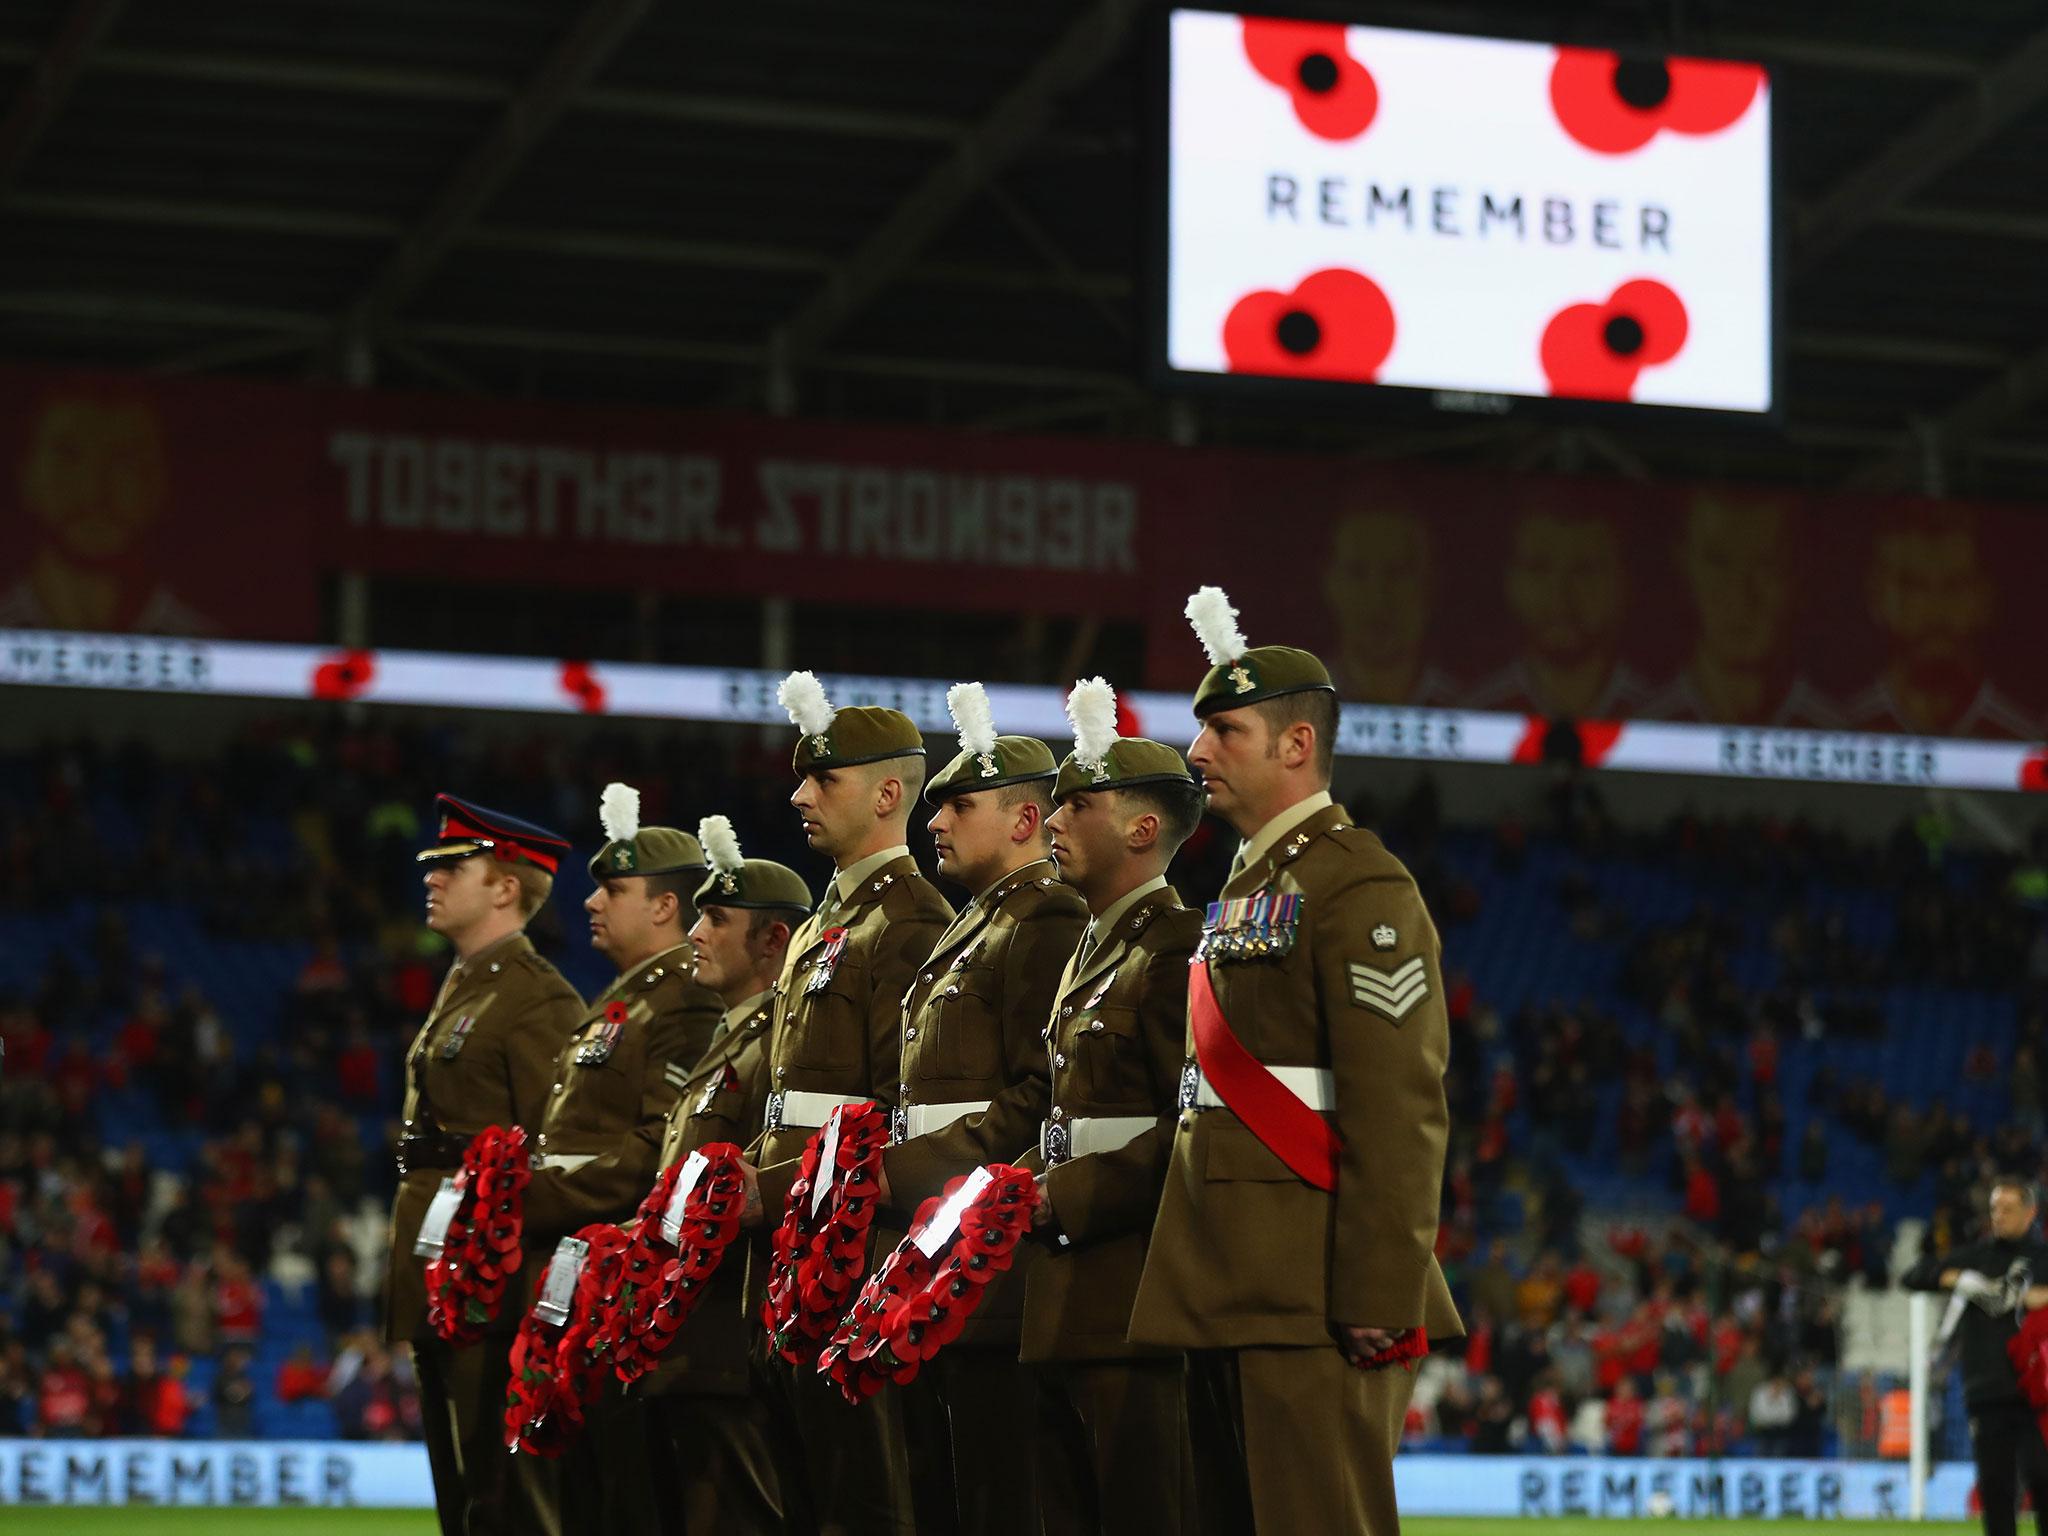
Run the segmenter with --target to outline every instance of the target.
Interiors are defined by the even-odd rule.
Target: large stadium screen
[[[1438,404],[1500,410],[1518,396],[1763,414],[1774,406],[1771,83],[1758,65],[1176,8],[1167,16],[1161,358],[1172,375],[1406,387],[1435,393]]]

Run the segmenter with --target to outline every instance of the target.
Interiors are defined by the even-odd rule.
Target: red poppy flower
[[[1766,80],[1760,66],[1733,62],[1675,57],[1659,59],[1625,58],[1608,51],[1560,47],[1550,77],[1550,95],[1556,118],[1567,133],[1584,147],[1602,154],[1624,154],[1643,147],[1662,129],[1693,136],[1714,133],[1731,126],[1744,115]]]
[[[1233,306],[1223,325],[1223,341],[1231,372],[1370,383],[1390,352],[1395,338],[1395,312],[1380,287],[1364,274],[1345,268],[1329,268],[1307,276],[1289,293],[1263,289],[1243,296]]]
[[[1343,141],[1359,136],[1372,124],[1378,108],[1378,92],[1370,72],[1347,52],[1344,26],[1337,24],[1247,17],[1242,21],[1244,50],[1252,66],[1261,76],[1289,93],[1296,116],[1306,130],[1328,140]]]
[[[1689,326],[1685,308],[1678,295],[1660,281],[1641,279],[1619,285],[1605,303],[1580,303],[1563,308],[1546,326],[1540,344],[1540,359],[1552,396],[1608,400],[1629,400],[1642,368],[1670,361],[1683,348]]]
[[[313,697],[324,700],[345,700],[357,698],[368,689],[375,677],[375,661],[373,653],[367,650],[357,649],[339,653],[316,665],[312,687]]]
[[[621,1001],[614,1001],[607,1004],[604,1010],[603,1017],[607,1024],[621,1025],[628,1021],[628,1007]]]

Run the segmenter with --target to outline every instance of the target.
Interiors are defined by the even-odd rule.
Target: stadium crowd
[[[1930,1243],[1967,1238],[1992,1171],[2040,1169],[2048,1042],[2042,858],[1957,858],[1933,819],[1872,850],[1801,827],[1680,821],[1649,835],[1617,831],[1583,785],[1557,794],[1538,817],[1472,834],[1444,827],[1427,790],[1386,812],[1357,807],[1414,866],[1444,929],[1451,984],[1453,1141],[1439,1250],[1471,1335],[1428,1361],[1409,1416],[1409,1442],[1443,1448],[1821,1454],[1845,1419],[1836,1373],[1842,1287],[1888,1283],[1899,1203],[1931,1187]],[[0,764],[0,1435],[244,1435],[312,1430],[366,1440],[416,1437],[420,1407],[408,1365],[378,1342],[373,1260],[391,1193],[398,1064],[446,962],[422,930],[412,856],[433,791],[451,783],[570,828],[591,823],[595,786],[616,777],[641,787],[650,820],[726,810],[760,854],[810,867],[784,800],[782,747],[735,735],[487,737],[422,725],[307,725],[304,717],[248,728],[199,760],[65,741]],[[1873,989],[1895,983],[2006,990],[2023,999],[2009,1046],[1980,1045],[1965,1070],[2010,1099],[1995,1130],[1940,1102],[1894,1099],[1877,1080],[1813,1072],[1793,1100],[1781,1062],[1792,1043],[1882,1035]],[[1496,1007],[1458,967],[1459,929],[1484,915],[1483,867],[1511,879],[1547,846],[1571,854],[1553,893],[1576,938],[1619,950],[1616,996]],[[1698,910],[1676,924],[1635,920],[1583,873],[1619,857],[1654,861],[1699,887]],[[1897,937],[1880,945],[1809,911],[1803,892],[1844,882],[1883,892]],[[1598,1150],[1676,1210],[1587,1211],[1572,1166]],[[1786,1191],[1815,1192],[1850,1145],[1875,1149],[1897,1197],[1786,1201]],[[588,990],[596,979],[568,923],[583,892],[567,878],[535,935]],[[1764,911],[1777,973],[1768,987],[1744,984],[1734,910]],[[1179,883],[1190,902],[1212,896],[1229,851],[1212,835],[1190,847]],[[1623,1008],[1655,1022],[1654,1038],[1624,1026]]]

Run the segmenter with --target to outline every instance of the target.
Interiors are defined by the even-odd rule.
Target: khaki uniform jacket
[[[449,1134],[466,1139],[490,1125],[537,1127],[542,1119],[557,1053],[583,1010],[581,997],[522,933],[451,969],[440,996],[408,1052],[403,1116],[406,1133],[417,1135]],[[425,1261],[411,1251],[427,1207],[441,1180],[459,1167],[459,1156],[442,1167],[416,1168],[402,1176],[395,1196],[385,1287],[386,1338],[394,1343],[426,1335]],[[525,1306],[508,1293],[494,1326],[508,1333],[516,1328]]]
[[[593,1222],[627,1220],[661,1171],[657,1158],[667,1116],[683,1090],[691,1065],[701,1056],[724,1010],[717,995],[693,980],[694,948],[686,940],[617,979],[589,1003],[580,1024],[558,1052],[534,1149],[537,1163],[550,1157],[589,1158],[573,1168],[536,1166],[524,1198],[523,1239],[528,1256],[519,1299],[528,1303],[558,1240]],[[623,1003],[627,1016],[607,1055],[602,1053],[606,1009],[614,1003]]]
[[[1052,1053],[1052,1107],[1064,1125],[1078,1118],[1156,1116],[1158,1125],[1120,1148],[1070,1159],[1052,1169],[1045,1183],[1057,1229],[1068,1239],[1029,1271],[1024,1304],[1021,1358],[1027,1361],[1126,1359],[1151,1353],[1128,1343],[1130,1317],[1173,1140],[1183,1056],[1188,961],[1200,934],[1201,920],[1168,886],[1136,902],[1077,971],[1071,960],[1059,984],[1046,1033]],[[1044,1159],[1034,1150],[1026,1165],[1040,1169]]]
[[[1283,956],[1207,960],[1219,1007],[1245,1049],[1265,1064],[1329,1069],[1335,1086],[1334,1125],[1342,1145],[1335,1191],[1327,1194],[1300,1179],[1226,1108],[1182,1112],[1131,1322],[1133,1342],[1186,1349],[1327,1344],[1336,1324],[1395,1329],[1426,1327],[1433,1337],[1457,1336],[1462,1328],[1434,1254],[1449,1119],[1442,1082],[1449,1052],[1438,936],[1411,876],[1370,831],[1352,827],[1341,806],[1311,814],[1224,888],[1226,900],[1270,890],[1300,897],[1296,942]]]
[[[667,1121],[656,1168],[662,1172],[708,1144],[723,1141],[743,1145],[761,1123],[768,1082],[768,1036],[773,1014],[772,993],[750,1015],[717,1038],[693,1068]],[[743,1309],[748,1245],[743,1234],[728,1249],[709,1287],[650,1374],[631,1389],[634,1394],[657,1395],[680,1391],[703,1394],[742,1395],[749,1390],[749,1345],[753,1325]]]
[[[793,938],[776,993],[775,1017],[770,1032],[770,1091],[807,1091],[873,1099],[893,1107],[900,1093],[901,999],[953,916],[952,908],[907,855],[882,864],[832,915],[813,914]],[[757,1251],[764,1259],[813,1128],[787,1126],[757,1137],[749,1158],[758,1165],[764,1222]],[[827,934],[844,927],[845,943],[835,961],[828,956]],[[766,1263],[757,1266],[760,1286],[765,1287]],[[750,1287],[750,1298],[757,1303],[765,1290]],[[821,970],[829,979],[813,982]]]
[[[899,1101],[904,1106],[987,1100],[990,1106],[890,1148],[884,1160],[894,1208],[877,1248],[898,1242],[920,1202],[940,1194],[948,1180],[989,1162],[1013,1163],[1036,1144],[1050,1100],[1044,1026],[1063,968],[1077,947],[1089,916],[1080,894],[1060,881],[1052,860],[1037,860],[1007,875],[947,928],[902,999],[902,1056]],[[1017,1251],[1011,1272],[993,1284],[961,1335],[964,1343],[1015,1341],[1021,1316],[1024,1272],[1037,1251],[1028,1244]]]

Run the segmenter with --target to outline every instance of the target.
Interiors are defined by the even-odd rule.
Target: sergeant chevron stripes
[[[1391,971],[1361,962],[1349,962],[1354,1003],[1381,1013],[1398,1024],[1428,993],[1428,979],[1423,957],[1417,956]]]
[[[681,1087],[686,1083],[688,1076],[687,1070],[675,1063],[670,1063],[664,1069],[664,1075],[673,1087]]]

